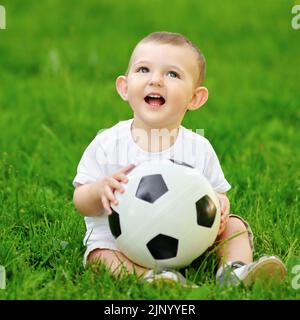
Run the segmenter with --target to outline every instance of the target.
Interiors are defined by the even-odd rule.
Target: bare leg
[[[222,245],[220,247],[217,251],[217,255],[220,261],[220,265],[221,265],[227,262],[241,261],[247,264],[253,262],[252,251],[249,240],[248,233],[246,227],[243,222],[239,219],[235,217],[229,217],[229,219],[226,228],[222,234],[217,238],[218,242],[222,242],[229,238],[233,238],[227,241]]]
[[[187,285],[186,280],[179,272],[175,271],[164,271],[161,273],[156,274],[153,270],[148,269],[136,264],[131,261],[124,255],[120,252],[107,249],[95,249],[89,254],[88,259],[88,263],[97,263],[101,262],[105,264],[114,275],[122,275],[130,273],[136,273],[138,277],[145,275],[149,271],[153,271],[148,274],[145,281],[154,283],[158,282],[159,283],[163,282],[172,283],[176,282],[180,283],[184,286],[198,287],[195,284]]]
[[[237,278],[246,285],[250,285],[258,279],[264,282],[273,281],[277,281],[279,282],[283,280],[287,271],[285,266],[279,258],[274,256],[264,256],[253,263],[252,251],[247,229],[243,222],[239,219],[235,217],[230,217],[228,223],[224,232],[219,236],[218,241],[225,243],[219,247],[217,251],[217,255],[220,260],[217,276],[221,284],[224,283],[235,285],[239,282],[236,281]],[[236,262],[239,261],[243,262],[247,266],[239,265],[234,269],[235,276],[227,279],[222,276],[222,269],[226,263]]]
[[[95,249],[89,254],[88,258],[88,262],[91,263],[103,262],[109,269],[113,274],[118,275],[126,273],[135,273],[139,276],[144,274],[149,270],[145,268],[136,264],[131,261],[124,255],[121,252],[108,249]]]

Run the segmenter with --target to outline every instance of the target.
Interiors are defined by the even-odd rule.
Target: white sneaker
[[[245,285],[249,285],[253,284],[257,279],[265,283],[270,281],[274,281],[279,282],[283,281],[287,271],[285,266],[279,258],[275,256],[263,256],[258,260],[249,264],[244,263],[239,261],[230,263],[225,265],[224,267],[220,267],[216,275],[217,280],[221,286],[226,285],[237,285],[242,282]]]
[[[144,280],[151,283],[167,283],[171,284],[178,283],[182,285],[184,287],[198,288],[198,286],[194,284],[188,284],[186,278],[179,272],[175,270],[166,268],[165,269],[159,270],[158,271],[150,270],[144,275]]]

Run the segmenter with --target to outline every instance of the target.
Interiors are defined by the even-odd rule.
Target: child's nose
[[[152,77],[150,78],[149,85],[158,86],[162,86],[163,84],[163,78],[161,74],[157,72],[153,73],[152,72]]]

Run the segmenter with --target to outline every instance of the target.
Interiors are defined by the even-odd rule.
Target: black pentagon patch
[[[159,234],[147,243],[147,247],[154,259],[158,260],[167,259],[173,258],[177,256],[178,246],[178,239],[165,235],[161,234]]]
[[[198,225],[210,228],[213,224],[216,216],[217,209],[214,203],[211,198],[207,195],[206,195],[196,202],[197,221]]]
[[[194,168],[194,167],[184,162],[180,162],[173,159],[168,159],[175,164],[180,165],[186,166],[187,167]]]
[[[112,209],[112,214],[108,215],[109,226],[112,233],[114,237],[114,238],[118,238],[121,234],[121,228],[120,224],[119,215],[117,212]]]
[[[136,197],[147,202],[152,203],[153,203],[168,191],[167,185],[166,184],[161,174],[155,174],[153,175],[143,176],[138,186],[136,193]]]

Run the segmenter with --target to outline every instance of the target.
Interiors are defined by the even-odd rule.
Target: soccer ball
[[[183,163],[178,163],[172,160],[161,160],[159,161],[146,161],[136,166],[128,175],[128,183],[124,184],[125,192],[121,193],[116,191],[115,195],[118,201],[118,205],[111,205],[113,213],[109,217],[109,225],[118,247],[129,259],[139,265],[150,268],[168,267],[173,268],[181,268],[188,265],[210,247],[216,239],[220,222],[220,210],[219,201],[215,192],[206,178],[196,169]]]

